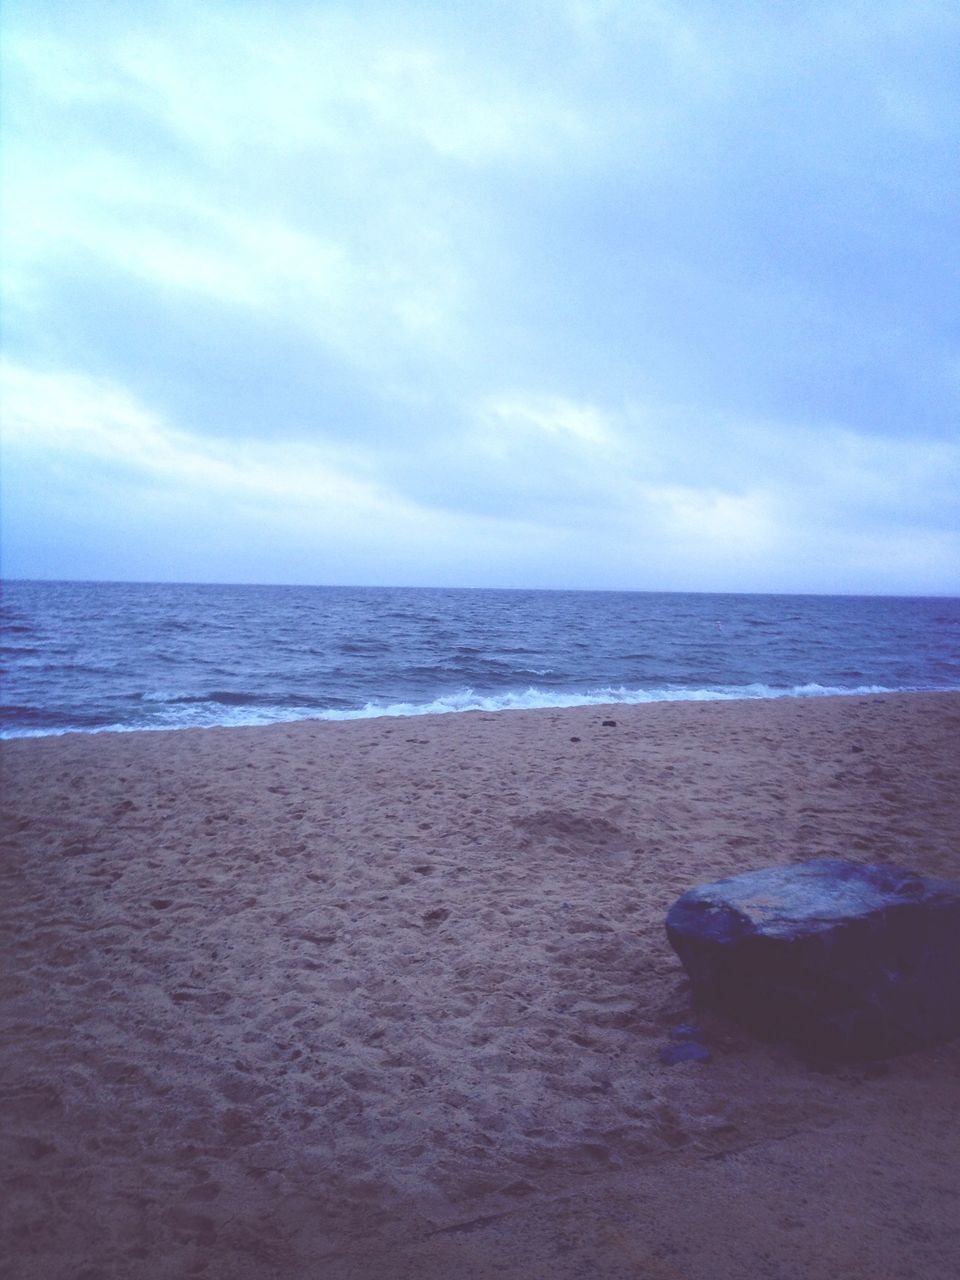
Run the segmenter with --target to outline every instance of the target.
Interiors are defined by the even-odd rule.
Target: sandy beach
[[[746,869],[824,855],[897,864],[960,879],[960,694],[901,695],[602,707],[17,740],[3,743],[2,1253],[3,1280],[448,1280],[753,1280],[942,1280],[960,1273],[960,1042],[878,1063],[823,1070],[691,1007],[688,983],[663,934],[666,909],[691,885]],[[714,1059],[665,1067],[657,1058],[675,1025],[697,1019]]]

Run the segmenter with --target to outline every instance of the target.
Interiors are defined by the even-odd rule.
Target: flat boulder
[[[666,916],[667,937],[687,970],[696,1001],[730,1016],[764,1037],[786,1040],[811,1057],[841,1059],[887,1056],[938,1043],[960,1034],[960,883],[928,878],[898,867],[860,864],[830,859],[754,871],[694,888],[678,899]]]

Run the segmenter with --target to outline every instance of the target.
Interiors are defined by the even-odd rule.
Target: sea
[[[3,737],[267,724],[311,718],[330,720],[658,701],[798,697],[960,689],[960,599],[638,592],[8,581],[2,586],[0,732]]]

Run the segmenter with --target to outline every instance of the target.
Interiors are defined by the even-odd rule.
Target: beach
[[[890,863],[960,880],[960,694],[938,693],[603,706],[22,739],[3,742],[2,1231],[0,1275],[14,1280],[261,1280],[486,1280],[490,1278],[648,1280],[939,1280],[960,1272],[960,1041],[880,1062],[824,1069],[692,1006],[687,980],[664,935],[665,912],[692,885],[757,867],[827,856]],[[658,1056],[677,1024],[699,1024],[713,1060],[664,1066]]]

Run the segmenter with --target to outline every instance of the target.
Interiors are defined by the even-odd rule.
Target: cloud
[[[446,570],[460,559],[471,565],[489,556],[505,564],[518,542],[537,556],[556,540],[552,532],[530,525],[521,518],[495,519],[426,507],[383,484],[349,474],[321,445],[306,443],[280,448],[257,441],[215,441],[169,424],[117,387],[78,375],[50,374],[5,363],[0,372],[5,424],[5,510],[12,526],[11,557],[26,560],[26,571],[49,577],[17,534],[17,526],[29,504],[61,524],[65,543],[74,525],[96,526],[100,534],[92,549],[96,557],[113,541],[112,560],[127,564],[126,553],[156,542],[176,544],[188,557],[177,576],[235,579],[238,565],[259,564],[261,581],[310,581],[317,564],[325,566],[330,581],[355,582],[358,566],[376,562],[391,579],[424,581],[423,563]]]
[[[587,446],[592,451],[603,448],[611,443],[611,429],[603,414],[593,406],[579,405],[559,397],[533,400],[521,397],[508,397],[493,401],[486,406],[484,416],[487,422],[493,421],[502,424],[513,432],[526,431],[550,440],[572,441],[581,446]]]
[[[139,499],[212,536],[205,491],[231,516],[217,573],[243,577],[243,510],[265,527],[257,576],[325,579],[295,545],[337,546],[356,581],[459,579],[579,585],[955,589],[956,430],[960,401],[955,325],[957,89],[948,54],[960,23],[953,5],[836,1],[803,9],[706,0],[569,0],[555,5],[299,4],[63,6],[13,3],[7,13],[6,328],[21,425],[12,456],[17,564],[56,564],[53,510],[22,495],[30,477],[71,500],[71,538],[83,540],[82,492],[146,543]],[[205,573],[185,540],[179,576]]]
[[[743,589],[843,587],[850,573],[868,585],[918,583],[932,591],[960,554],[960,447],[943,445],[933,456],[915,455],[906,443],[864,439],[830,428],[800,435],[782,424],[716,424],[716,446],[726,456],[726,468],[702,468],[683,441],[693,425],[646,409],[642,415],[514,392],[478,406],[439,464],[424,450],[405,469],[386,453],[349,452],[320,442],[276,443],[211,438],[170,423],[115,385],[77,375],[51,374],[8,364],[3,370],[8,524],[19,525],[26,498],[71,540],[74,528],[100,529],[87,550],[115,565],[128,565],[130,550],[160,542],[184,562],[179,577],[233,579],[240,565],[255,566],[257,581],[310,581],[322,565],[325,581],[352,582],[372,563],[387,582],[522,585],[532,578],[551,586],[626,586],[639,571],[650,586],[713,589],[734,573]],[[45,556],[64,557],[46,530],[39,555],[14,536],[10,553],[34,574]]]
[[[387,500],[374,486],[357,483],[330,466],[317,446],[304,446],[280,454],[258,443],[249,443],[243,448],[216,443],[169,426],[118,389],[80,376],[49,375],[8,365],[1,370],[8,445],[65,456],[72,455],[149,482],[191,487],[219,500],[222,496],[255,495],[265,499],[309,504],[321,508],[335,497],[345,510],[361,511],[366,517],[383,509]]]

